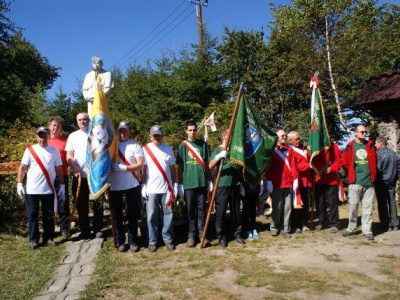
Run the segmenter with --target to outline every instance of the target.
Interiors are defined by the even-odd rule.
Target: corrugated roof
[[[379,102],[380,103],[389,101],[400,100],[400,73],[397,72],[389,75],[385,74],[378,77],[372,77],[366,84],[362,91],[360,97],[356,101],[356,105],[366,105],[375,103]]]

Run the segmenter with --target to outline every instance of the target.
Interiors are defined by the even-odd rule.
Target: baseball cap
[[[48,134],[49,134],[49,133],[46,127],[39,127],[37,130],[37,134],[42,133],[42,132]]]
[[[124,121],[121,121],[119,124],[118,128],[117,130],[121,129],[125,129],[129,130],[129,123]]]
[[[162,132],[162,127],[159,125],[155,125],[153,126],[152,126],[150,130],[150,134],[151,136],[156,135],[160,135],[164,134]]]

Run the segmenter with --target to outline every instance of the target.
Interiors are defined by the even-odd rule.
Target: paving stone
[[[95,262],[91,262],[93,263],[86,264],[82,266],[82,270],[80,274],[80,275],[85,276],[85,275],[89,275],[93,274],[94,270],[96,265]]]
[[[43,295],[33,298],[35,300],[52,300],[56,298],[56,295],[54,294],[45,294],[47,295]]]
[[[71,253],[76,253],[80,252],[82,245],[83,244],[78,244],[72,243],[68,245],[67,244],[67,249],[68,253],[73,254]]]
[[[60,293],[63,292],[69,280],[69,278],[57,278],[47,289],[48,292]]]
[[[72,266],[71,264],[63,264],[58,267],[56,271],[56,278],[65,278],[69,276],[70,276],[70,274]]]
[[[82,271],[82,265],[80,264],[74,264],[72,267],[72,269],[70,275],[73,278],[77,276],[80,276]]]
[[[73,278],[69,281],[67,289],[69,290],[67,291],[71,293],[71,294],[83,291],[88,283],[90,282],[91,276],[80,276],[78,277]]]
[[[79,263],[83,265],[91,263],[97,258],[97,253],[82,253],[81,257],[80,258]]]
[[[70,264],[77,263],[79,259],[79,253],[75,253],[67,255],[63,261],[63,264]]]

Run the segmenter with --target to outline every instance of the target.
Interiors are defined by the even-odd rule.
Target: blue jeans
[[[163,223],[162,236],[164,243],[173,243],[173,213],[171,208],[166,207],[168,199],[166,199],[167,193],[163,194],[149,194],[146,204],[147,221],[149,237],[149,244],[153,245],[157,244],[158,238],[159,210],[163,217]]]
[[[53,240],[54,230],[54,194],[45,194],[41,195],[31,194],[27,194],[26,199],[28,216],[29,238],[29,242],[34,242],[38,243],[40,237],[39,230],[39,223],[38,219],[39,211],[39,202],[41,202],[42,211],[43,235],[43,241],[44,245],[48,240]]]
[[[125,244],[126,239],[123,221],[123,197],[125,194],[126,202],[126,214],[128,221],[128,240],[129,244],[136,244],[137,240],[138,222],[140,214],[140,206],[141,196],[140,185],[136,187],[131,189],[116,191],[111,191],[110,194],[112,203],[112,207],[114,215],[114,229],[115,227],[117,246]]]

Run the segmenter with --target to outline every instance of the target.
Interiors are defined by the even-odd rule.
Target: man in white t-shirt
[[[163,143],[163,133],[160,125],[153,125],[150,130],[150,136],[151,142],[144,146],[143,150],[145,161],[145,177],[142,189],[142,196],[147,199],[146,204],[147,221],[149,236],[149,242],[148,251],[153,252],[157,251],[158,233],[158,215],[159,209],[163,214],[163,222],[162,237],[167,249],[172,251],[176,249],[173,243],[173,221],[172,202],[174,197],[177,193],[178,187],[177,183],[173,184],[173,179],[175,159],[174,153],[171,147]],[[165,173],[163,175],[159,168]]]
[[[60,155],[57,149],[48,145],[49,136],[48,131],[45,127],[39,127],[37,131],[37,140],[38,144],[33,145],[25,150],[18,173],[18,182],[17,193],[22,200],[26,197],[28,215],[29,233],[29,246],[31,250],[37,249],[39,238],[40,238],[38,217],[39,213],[39,202],[41,203],[42,211],[43,235],[43,244],[47,246],[54,246],[56,245],[53,239],[54,233],[54,224],[53,220],[55,199],[53,183],[56,177],[60,185],[58,196],[59,200],[65,199],[65,187],[63,179],[62,163]],[[23,182],[26,172],[27,174],[26,193]]]
[[[112,203],[112,207],[114,215],[114,226],[116,233],[117,248],[119,252],[124,252],[128,249],[125,244],[125,232],[123,222],[123,201],[124,195],[126,200],[126,214],[128,221],[128,241],[131,252],[139,252],[139,247],[137,241],[138,222],[140,215],[141,190],[139,181],[136,172],[142,170],[143,166],[143,151],[141,146],[137,143],[129,139],[130,131],[128,122],[120,122],[117,130],[118,142],[118,151],[120,162],[112,164],[111,182],[110,193]]]
[[[67,153],[67,160],[73,172],[72,191],[73,195],[77,195],[78,183],[78,179],[80,176],[81,182],[76,207],[78,212],[81,234],[81,238],[89,238],[91,233],[90,229],[89,210],[89,188],[86,174],[84,170],[88,140],[88,129],[90,120],[88,113],[79,113],[76,118],[79,129],[69,135],[65,149]],[[96,238],[102,238],[102,234],[101,230],[103,226],[103,207],[101,199],[93,200],[93,228]]]

